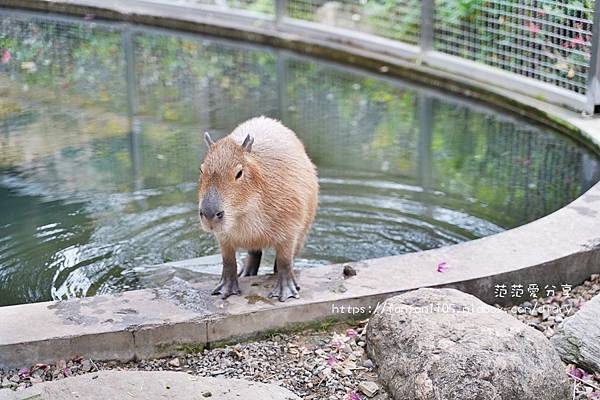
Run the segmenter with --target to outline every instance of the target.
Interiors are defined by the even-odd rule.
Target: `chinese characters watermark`
[[[494,297],[499,298],[529,298],[534,299],[540,296],[549,297],[554,296],[560,293],[564,297],[569,297],[573,286],[569,284],[562,284],[558,287],[555,285],[546,285],[542,288],[536,283],[530,283],[526,285],[520,284],[513,284],[509,285],[505,284],[496,284],[494,287]]]

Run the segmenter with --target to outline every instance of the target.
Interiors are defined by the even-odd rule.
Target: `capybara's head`
[[[250,213],[251,209],[256,206],[260,182],[260,170],[251,153],[253,138],[248,134],[241,146],[228,136],[216,142],[205,132],[204,139],[208,147],[208,151],[200,169],[199,196],[199,211],[202,228],[207,232],[226,233],[234,226],[239,217]]]

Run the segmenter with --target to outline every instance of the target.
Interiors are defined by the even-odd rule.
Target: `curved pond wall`
[[[218,264],[214,269],[157,264],[219,252],[216,242],[198,229],[196,197],[197,168],[204,150],[199,131],[209,130],[216,138],[227,133],[242,120],[262,113],[280,119],[298,134],[319,171],[321,189],[319,213],[295,268],[383,257],[445,246],[489,235],[527,223],[566,205],[598,180],[600,165],[593,153],[563,135],[495,110],[479,102],[411,82],[260,45],[236,42],[199,35],[71,17],[0,11],[0,37],[8,38],[13,60],[0,66],[0,92],[8,94],[0,103],[8,105],[9,116],[0,118],[5,134],[0,166],[0,237],[12,239],[0,243],[0,306],[5,305],[97,295],[164,285],[173,279],[199,280],[198,271],[220,273]],[[273,264],[268,252],[262,265]]]
[[[424,286],[453,287],[472,293],[487,302],[504,304],[520,301],[510,291],[535,285],[542,290],[559,290],[564,285],[576,285],[600,269],[600,184],[596,184],[578,199],[554,213],[526,225],[488,237],[456,245],[422,252],[350,263],[356,271],[356,276],[344,277],[342,264],[301,271],[302,299],[275,304],[264,298],[266,287],[272,283],[272,277],[266,276],[242,280],[241,285],[244,295],[223,301],[210,296],[211,278],[202,284],[127,292],[116,296],[105,296],[54,303],[42,303],[0,308],[0,320],[15,321],[0,333],[0,365],[19,365],[23,363],[48,360],[71,352],[101,359],[116,358],[147,357],[171,353],[184,343],[210,344],[315,320],[369,314],[385,297]],[[417,64],[410,64],[395,56],[352,45],[338,45],[332,58],[344,56],[359,64],[380,68],[385,62],[386,72],[415,77],[420,81],[437,84],[533,117],[546,124],[559,128],[594,148],[600,147],[600,122],[500,87],[491,87],[475,79],[457,78],[443,71]],[[83,15],[92,12],[104,17],[153,23],[192,30],[206,30],[210,27],[219,34],[236,35],[315,53],[326,53],[333,45],[331,41],[310,35],[295,35],[289,32],[266,30],[255,25],[243,27],[214,15],[173,14],[173,9],[155,9],[141,15],[138,3],[121,2],[108,4],[101,10],[92,8],[83,1],[66,3],[23,1],[19,5]],[[446,272],[438,272],[439,263],[446,263]],[[48,327],[43,332],[34,328],[41,323]]]

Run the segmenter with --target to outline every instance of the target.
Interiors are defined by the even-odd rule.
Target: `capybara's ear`
[[[246,152],[251,152],[251,150],[254,139],[249,133],[244,140],[241,146],[243,150],[248,151]]]
[[[205,132],[204,135],[204,140],[207,146],[208,147],[212,146],[215,143],[208,132]]]

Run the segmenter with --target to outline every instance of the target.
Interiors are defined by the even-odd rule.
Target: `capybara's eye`
[[[240,179],[242,175],[243,171],[244,170],[239,170],[235,177],[236,180]]]

